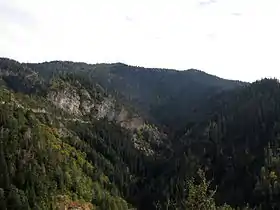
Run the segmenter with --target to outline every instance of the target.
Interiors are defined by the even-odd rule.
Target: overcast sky
[[[68,60],[92,63],[109,62],[123,62],[128,64],[149,67],[159,67],[183,70],[191,68],[196,68],[221,77],[249,81],[266,77],[280,77],[280,0],[78,0],[0,0],[0,57],[9,57],[24,62],[37,62],[53,60]]]

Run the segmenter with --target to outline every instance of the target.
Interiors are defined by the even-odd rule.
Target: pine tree
[[[0,188],[0,210],[7,210],[6,206],[5,193],[4,189],[2,188]]]
[[[9,175],[8,168],[5,156],[4,147],[4,131],[2,127],[1,131],[0,142],[0,168],[1,166],[0,174],[0,187],[6,190],[9,189],[10,184],[10,180]]]
[[[188,184],[188,196],[185,205],[186,209],[195,210],[214,210],[216,209],[215,202],[213,197],[215,193],[215,191],[209,189],[210,184],[211,183],[206,180],[204,172],[200,170],[199,169],[198,174],[200,180],[199,184],[195,184],[194,179],[191,179]]]

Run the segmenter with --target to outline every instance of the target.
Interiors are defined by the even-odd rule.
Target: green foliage
[[[215,202],[213,197],[215,193],[215,191],[209,190],[210,182],[207,182],[204,174],[202,170],[199,170],[198,173],[200,179],[201,179],[199,184],[197,185],[194,184],[194,180],[189,180],[188,187],[188,197],[186,203],[186,209],[193,209],[208,210],[212,210],[216,209]]]
[[[278,81],[265,79],[243,87],[244,83],[224,80],[196,70],[180,72],[161,69],[147,69],[119,64],[105,64],[89,65],[84,63],[62,62],[58,61],[39,64],[23,64],[7,59],[0,59],[0,135],[0,209],[54,209],[62,204],[64,208],[79,205],[90,206],[95,209],[128,209],[133,208],[149,210],[158,209],[174,210],[179,209],[279,209],[280,175],[280,155],[279,151],[280,123],[280,86]],[[67,110],[61,110],[48,99],[49,94],[60,91],[71,93],[75,91],[81,103],[89,101],[96,107],[106,98],[111,98],[115,104],[114,108],[116,112],[125,107],[131,117],[140,113],[146,124],[142,127],[135,130],[129,130],[122,127],[118,123],[105,118],[97,120],[94,111],[89,112],[87,116],[78,114],[74,116]],[[134,136],[141,143],[149,143],[156,154],[148,156],[136,147]],[[162,135],[163,130],[168,133]]]
[[[211,183],[206,180],[204,172],[201,170],[198,171],[199,184],[195,184],[195,183],[194,179],[189,180],[188,183],[188,195],[185,206],[186,209],[195,210],[197,209],[202,210],[233,210],[231,206],[226,205],[220,206],[216,206],[215,202],[214,197],[216,190],[210,190],[210,184]]]
[[[56,128],[42,123],[41,118],[37,118],[36,113],[20,108],[7,103],[0,106],[1,129],[0,150],[0,163],[1,167],[0,176],[0,187],[1,191],[0,196],[1,208],[16,209],[32,209],[36,208],[43,209],[51,209],[54,204],[53,198],[60,195],[68,195],[73,200],[83,200],[87,202],[92,202],[94,197],[94,189],[99,189],[97,193],[105,195],[100,198],[95,200],[97,205],[103,206],[105,202],[115,206],[114,202],[127,205],[123,199],[117,197],[117,195],[113,195],[104,188],[104,184],[110,185],[110,181],[102,173],[98,175],[95,167],[88,161],[85,153],[76,149],[65,142],[59,135]],[[104,177],[102,183],[99,177]]]

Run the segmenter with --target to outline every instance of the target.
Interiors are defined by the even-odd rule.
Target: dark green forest
[[[0,209],[7,210],[53,210],[77,209],[84,210],[123,210],[128,209],[151,210],[211,210],[280,209],[280,82],[276,79],[264,79],[251,83],[227,80],[194,69],[183,71],[163,69],[150,69],[125,65],[121,63],[109,64],[92,64],[57,61],[33,64],[22,63],[6,58],[0,58]]]

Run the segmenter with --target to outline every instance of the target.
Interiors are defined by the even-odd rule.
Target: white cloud
[[[280,78],[280,65],[278,57],[280,47],[278,23],[280,16],[280,0],[165,0],[62,0],[0,0],[0,56],[10,57],[21,61],[36,62],[48,60],[66,60],[83,61],[91,63],[102,62],[121,62],[149,67],[159,67],[183,69],[197,68],[222,77],[251,81],[266,76],[276,76]]]

